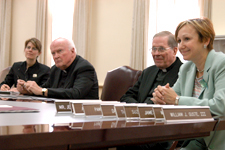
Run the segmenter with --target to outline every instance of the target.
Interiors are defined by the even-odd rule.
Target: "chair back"
[[[119,101],[123,94],[125,94],[127,90],[135,84],[142,72],[141,70],[136,70],[128,66],[122,66],[107,72],[102,91],[101,100],[106,101]]]
[[[11,68],[11,67],[11,66],[4,69],[0,72],[0,83],[5,80],[5,78]]]

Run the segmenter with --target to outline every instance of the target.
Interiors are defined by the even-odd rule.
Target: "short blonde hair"
[[[204,42],[208,40],[209,38],[210,40],[210,41],[207,47],[209,51],[210,50],[213,49],[213,44],[215,36],[215,33],[212,22],[207,18],[205,17],[201,18],[197,18],[186,20],[180,23],[179,24],[176,29],[175,33],[175,37],[177,40],[178,33],[183,26],[188,25],[192,25],[196,30],[199,36],[199,38],[200,42]]]

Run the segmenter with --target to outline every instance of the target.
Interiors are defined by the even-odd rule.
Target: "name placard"
[[[150,120],[154,120],[155,119],[153,107],[151,105],[148,105],[144,106],[138,106],[139,113],[141,121],[142,120],[146,120],[146,119]]]
[[[163,108],[163,110],[166,122],[183,121],[198,121],[213,120],[209,107],[210,106],[177,106],[173,107]]]
[[[122,118],[123,120],[126,116],[125,115],[125,110],[123,105],[117,105],[113,106],[115,107],[117,118],[120,119]]]
[[[156,120],[164,120],[165,118],[164,117],[164,113],[162,109],[162,106],[153,106],[154,113],[155,119]]]
[[[126,119],[138,119],[139,117],[139,113],[137,105],[133,104],[135,105],[131,105],[127,104],[128,105],[124,105],[124,107]]]
[[[55,104],[57,113],[72,113],[71,106],[70,102],[68,101],[55,101]]]
[[[100,104],[90,103],[92,104],[84,103],[83,104],[84,112],[86,116],[102,116],[102,112],[101,105]]]
[[[76,115],[84,115],[84,111],[83,106],[84,103],[100,103],[103,101],[99,100],[78,100],[74,101],[71,101],[71,105],[73,113]]]
[[[72,109],[74,114],[76,115],[80,115],[84,114],[83,107],[83,103],[72,103]]]
[[[114,104],[101,104],[101,106],[103,117],[116,117],[116,112],[114,106]]]

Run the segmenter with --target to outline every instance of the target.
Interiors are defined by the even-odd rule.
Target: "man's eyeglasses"
[[[152,52],[156,52],[158,49],[158,52],[165,52],[166,50],[172,48],[170,47],[166,48],[161,46],[159,47],[152,47],[151,50]]]
[[[36,49],[37,51],[37,48],[29,46],[27,46],[26,49],[31,49],[35,51]]]

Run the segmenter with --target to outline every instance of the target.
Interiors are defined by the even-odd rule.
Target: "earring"
[[[204,49],[208,48],[207,47],[207,45],[204,45]]]

